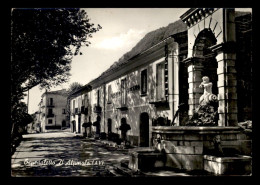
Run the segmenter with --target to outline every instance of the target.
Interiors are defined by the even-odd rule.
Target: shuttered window
[[[141,95],[146,95],[147,93],[147,69],[146,69],[142,71],[141,72]]]
[[[156,77],[157,77],[156,80],[156,96],[157,100],[164,100],[165,98],[165,94],[164,79],[164,62],[157,64]]]

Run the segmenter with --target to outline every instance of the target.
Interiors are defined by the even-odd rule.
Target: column
[[[199,99],[203,93],[203,89],[201,88],[199,88],[199,86],[202,80],[202,75],[203,65],[200,63],[202,62],[194,61],[188,65],[188,78],[189,90],[188,88],[189,100],[188,102],[189,106],[189,111],[188,113],[189,117],[192,117],[194,113],[195,110],[199,104]]]
[[[219,95],[218,93],[219,106],[218,110],[219,116],[219,120],[218,125],[221,126],[236,126],[237,124],[237,98],[236,87],[237,83],[236,78],[236,73],[235,64],[236,54],[234,53],[226,53],[222,51],[223,52],[219,52],[216,58],[218,63],[218,67],[217,71],[218,77],[218,87]]]

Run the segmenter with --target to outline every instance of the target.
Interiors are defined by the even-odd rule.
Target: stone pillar
[[[179,103],[179,46],[174,50],[173,55],[173,81],[174,87],[173,91],[174,107],[174,115],[175,115],[178,109]],[[175,119],[176,126],[179,126],[179,114]]]
[[[237,126],[237,98],[236,87],[237,83],[236,78],[236,73],[235,64],[236,54],[234,53],[226,53],[223,51],[219,51],[217,57],[216,57],[218,64],[217,75],[218,73],[218,89],[219,95],[218,93],[219,106],[218,110],[219,116],[219,120],[218,125],[221,126]]]
[[[189,107],[189,111],[188,113],[189,117],[193,117],[191,116],[193,115],[195,110],[199,104],[199,99],[200,97],[203,93],[203,89],[201,88],[199,88],[199,86],[202,80],[202,75],[203,65],[198,61],[194,61],[194,57],[193,59],[192,57],[188,63],[188,79],[189,87],[188,91],[189,95],[189,102],[188,100]]]
[[[218,67],[217,71],[218,77],[218,89],[219,95],[218,93],[219,106],[218,111],[219,115],[219,119],[218,126],[237,126],[237,97],[236,88],[237,84],[236,75],[235,63],[236,57],[235,43],[236,39],[235,32],[235,23],[234,21],[235,17],[235,13],[234,9],[224,9],[223,19],[224,19],[223,31],[224,33],[223,38],[223,42],[211,47],[213,52],[217,54],[216,58],[218,63]]]

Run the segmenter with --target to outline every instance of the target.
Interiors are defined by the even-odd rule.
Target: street
[[[23,135],[24,140],[21,143],[12,157],[11,170],[12,170],[11,175],[14,177],[43,176],[114,176],[108,171],[116,164],[120,164],[120,161],[128,159],[127,151],[122,150],[118,150],[112,147],[106,147],[99,142],[80,138],[75,136],[73,133],[65,132],[52,132],[50,133],[39,133]]]

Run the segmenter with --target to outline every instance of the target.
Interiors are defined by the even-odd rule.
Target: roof
[[[73,91],[70,95],[69,93],[69,97],[73,97],[73,96],[78,94],[79,93],[84,90],[87,92],[91,90],[93,88],[88,84],[84,85],[84,86],[80,88],[75,91]]]
[[[134,47],[128,52],[123,55],[119,60],[115,62],[105,71],[99,76],[91,81],[89,84],[93,83],[96,79],[98,79],[102,78],[109,73],[110,73],[115,70],[115,69],[124,65],[131,59],[132,59],[140,54],[145,51],[164,40],[178,33],[182,32],[187,31],[187,27],[185,23],[181,20],[180,19],[168,25],[168,26],[157,29],[148,33],[137,43],[135,47]]]
[[[65,96],[67,96],[67,92],[66,89],[60,89],[62,90],[51,91],[47,91],[42,94],[42,98],[45,94],[55,94]]]

